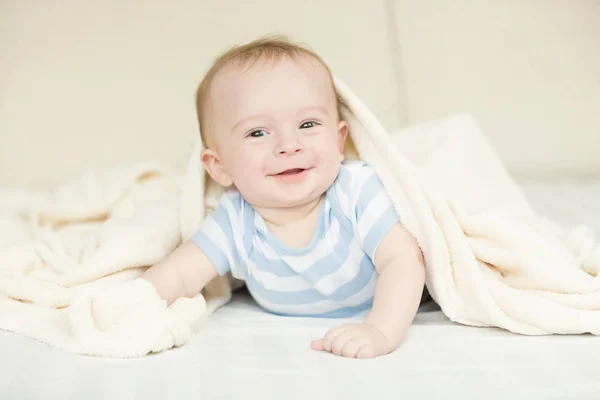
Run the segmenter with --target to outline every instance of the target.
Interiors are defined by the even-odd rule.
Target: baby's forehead
[[[271,83],[271,79],[286,77],[290,79],[303,79],[306,86],[321,86],[325,85],[333,90],[333,81],[328,69],[318,60],[307,55],[299,55],[293,58],[286,56],[253,60],[233,60],[223,67],[214,75],[210,90],[211,95],[224,92],[237,92],[245,86],[261,80],[265,83]]]

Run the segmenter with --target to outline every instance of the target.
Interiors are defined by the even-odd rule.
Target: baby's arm
[[[425,270],[421,250],[412,236],[404,229],[400,223],[396,223],[382,239],[375,253],[374,262],[379,274],[373,306],[364,324],[349,324],[331,329],[321,340],[313,341],[312,348],[316,350],[323,350],[346,357],[367,358],[388,354],[398,347],[406,331],[411,324],[418,309],[425,281]]]
[[[373,307],[367,318],[365,323],[374,327],[386,337],[391,347],[390,351],[398,347],[407,329],[411,325],[419,306],[423,291],[425,280],[425,269],[421,251],[415,240],[398,222],[382,240],[375,254],[375,265],[380,275],[377,284]]]
[[[237,223],[227,210],[240,208],[241,196],[233,197],[224,193],[216,209],[205,217],[195,233],[167,257],[147,270],[141,277],[151,282],[162,299],[166,300],[169,305],[181,297],[194,297],[214,278],[218,275],[223,275],[230,270],[235,250],[233,235],[232,224]]]
[[[169,305],[181,297],[193,297],[197,295],[206,284],[218,274],[217,270],[202,250],[193,241],[186,241],[163,260],[149,268],[141,277],[151,282],[161,298],[167,301]]]

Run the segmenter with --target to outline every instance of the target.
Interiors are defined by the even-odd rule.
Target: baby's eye
[[[265,136],[267,133],[263,130],[257,130],[250,132],[248,135],[248,137],[258,138],[259,137]]]
[[[301,124],[300,129],[306,129],[314,127],[317,125],[314,121],[308,121]]]

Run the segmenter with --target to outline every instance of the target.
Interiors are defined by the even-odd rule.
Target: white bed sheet
[[[497,329],[472,328],[451,323],[431,302],[422,308],[404,344],[394,354],[373,360],[352,360],[310,351],[310,341],[343,321],[279,317],[267,314],[257,307],[248,295],[239,292],[230,304],[216,313],[200,330],[189,345],[142,359],[130,360],[104,359],[72,355],[24,337],[0,331],[0,399],[202,399],[313,399],[357,398],[398,399],[403,398],[488,399],[600,399],[600,339],[591,335],[530,337],[516,335]],[[568,181],[549,184],[537,181],[520,181],[528,197],[541,213],[565,224],[587,223],[600,233],[600,179],[593,181]]]

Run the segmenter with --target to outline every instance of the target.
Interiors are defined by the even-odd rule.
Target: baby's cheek
[[[251,203],[256,203],[260,202],[266,191],[264,185],[264,175],[262,165],[253,160],[249,159],[241,159],[239,168],[236,172],[236,177],[235,182],[237,189],[241,192],[245,199]]]
[[[263,169],[263,163],[259,160],[250,157],[248,158],[241,158],[239,166],[241,176],[247,177],[246,176],[250,178],[248,175],[256,176],[258,173],[262,174]]]
[[[240,157],[237,164],[236,171],[236,179],[238,182],[238,187],[243,186],[255,186],[257,182],[256,181],[262,177],[263,173],[263,169],[262,163],[253,158],[248,158]]]

